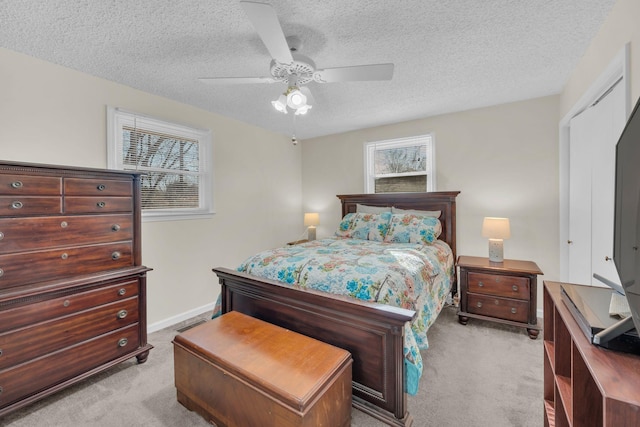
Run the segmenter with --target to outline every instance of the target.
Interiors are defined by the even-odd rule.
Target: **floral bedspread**
[[[454,270],[453,252],[446,243],[439,240],[431,244],[405,243],[391,243],[345,238],[331,238],[268,250],[251,257],[241,264],[238,271],[278,281],[294,286],[332,293],[409,309],[416,311],[416,318],[405,326],[404,354],[405,358],[406,391],[411,394],[417,393],[419,380],[423,369],[422,360],[419,350],[428,348],[427,331],[436,318],[443,306],[450,288]]]

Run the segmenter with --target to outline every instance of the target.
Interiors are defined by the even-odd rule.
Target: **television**
[[[640,100],[638,100],[628,120],[616,146],[614,222],[613,259],[622,287],[610,279],[594,275],[595,278],[610,286],[618,293],[624,294],[629,306],[631,316],[624,319],[595,335],[592,342],[601,345],[635,328],[640,335]]]

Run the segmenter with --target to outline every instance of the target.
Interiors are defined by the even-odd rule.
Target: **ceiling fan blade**
[[[262,40],[273,59],[282,64],[289,64],[293,62],[293,58],[275,10],[271,5],[263,3],[245,1],[241,1],[240,3],[256,31]]]
[[[394,63],[387,63],[385,64],[379,64],[330,68],[321,70],[317,70],[314,74],[314,80],[323,83],[349,81],[364,81],[387,80],[391,80],[393,75],[394,67]]]
[[[277,81],[271,77],[214,77],[210,78],[199,78],[198,80],[206,84],[213,85],[245,84],[266,83],[274,83]]]

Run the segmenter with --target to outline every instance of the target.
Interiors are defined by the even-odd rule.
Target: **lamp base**
[[[489,239],[489,261],[492,262],[500,262],[500,263],[504,261],[503,254],[503,239]]]
[[[307,232],[308,230],[308,239],[309,241],[316,240],[316,227],[314,226],[309,226]]]

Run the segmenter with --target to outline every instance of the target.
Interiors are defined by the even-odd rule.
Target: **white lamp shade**
[[[508,218],[485,217],[483,223],[482,232],[482,236],[492,239],[506,239],[510,238],[510,224]]]
[[[305,213],[304,216],[304,226],[315,226],[319,225],[319,214],[317,213]]]
[[[287,95],[287,105],[293,109],[299,108],[305,105],[307,100],[305,95],[301,91],[296,89],[291,92]]]

